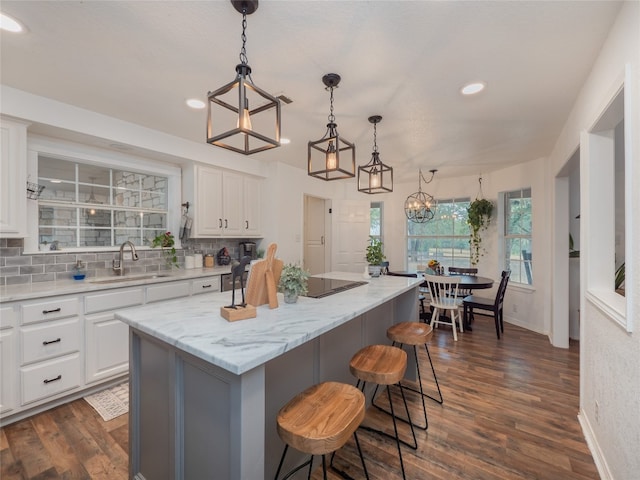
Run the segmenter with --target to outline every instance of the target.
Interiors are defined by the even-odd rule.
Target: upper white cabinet
[[[195,238],[212,237],[257,237],[262,235],[260,220],[261,196],[261,179],[240,173],[225,171],[210,167],[198,165],[193,165],[183,170],[183,202],[189,201],[189,210],[192,214],[193,222],[191,236]]]
[[[22,238],[26,236],[26,219],[27,199],[26,195],[27,143],[27,124],[0,117],[0,237],[11,238]]]

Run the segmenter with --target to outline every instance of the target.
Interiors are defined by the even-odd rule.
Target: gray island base
[[[422,279],[384,276],[369,280],[369,284],[320,299],[301,297],[296,304],[285,304],[279,293],[280,308],[270,310],[267,305],[258,307],[256,318],[229,323],[219,315],[220,307],[229,303],[230,292],[209,294],[119,311],[116,317],[130,326],[130,478],[135,479],[158,480],[171,479],[260,480],[274,477],[283,445],[276,432],[277,411],[296,394],[314,384],[328,380],[356,383],[349,371],[349,361],[355,352],[364,346],[377,343],[388,344],[386,329],[395,322],[417,320],[417,288]],[[322,276],[347,280],[362,280],[359,274],[333,272]],[[303,457],[291,455],[288,468]]]

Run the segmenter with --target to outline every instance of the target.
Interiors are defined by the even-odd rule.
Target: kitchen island
[[[363,346],[376,343],[388,343],[385,330],[393,323],[417,319],[417,288],[422,279],[385,276],[371,279],[365,285],[319,299],[300,297],[296,304],[285,304],[279,293],[279,308],[258,307],[256,318],[229,323],[219,315],[220,307],[230,304],[230,292],[208,295],[118,311],[116,317],[130,326],[130,478],[159,480],[201,478],[257,480],[274,476],[283,442],[277,436],[275,419],[279,409],[294,395],[313,384],[328,380],[355,383],[348,367],[350,357]],[[333,272],[322,276],[345,280],[362,281],[360,274]]]

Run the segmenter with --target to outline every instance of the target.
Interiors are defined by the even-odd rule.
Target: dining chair
[[[447,268],[450,275],[465,275],[476,276],[478,272],[478,268],[474,267],[457,267],[451,266]],[[472,293],[470,289],[459,289],[458,296],[462,298]]]
[[[473,320],[474,309],[478,309],[493,312],[497,338],[500,339],[500,332],[504,333],[503,310],[503,304],[507,286],[510,276],[510,271],[503,271],[501,275],[501,281],[494,299],[472,295],[468,295],[463,299],[464,319],[465,324]]]
[[[455,276],[435,275],[425,274],[424,277],[428,285],[428,290],[431,300],[431,306],[432,310],[431,323],[434,329],[438,328],[440,323],[448,324],[452,326],[454,341],[457,341],[457,330],[456,325],[459,325],[460,332],[464,332],[460,309],[462,303],[458,296],[458,288],[461,280],[460,276]],[[443,314],[450,312],[450,318]]]

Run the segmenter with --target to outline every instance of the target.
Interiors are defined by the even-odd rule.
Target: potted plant
[[[284,299],[285,303],[295,303],[299,295],[305,295],[308,291],[308,285],[307,285],[310,274],[300,266],[295,264],[286,264],[282,270],[278,286],[278,291],[284,294]]]
[[[490,222],[493,209],[493,205],[489,200],[476,198],[469,206],[467,210],[468,215],[467,222],[471,230],[470,238],[471,254],[471,264],[475,266],[478,262],[481,254],[481,241],[480,231],[486,229]]]
[[[151,245],[152,248],[161,247],[163,252],[165,256],[165,260],[167,264],[170,268],[174,266],[179,269],[179,266],[176,253],[174,236],[169,232],[165,232],[160,234],[153,239]]]
[[[625,288],[623,287],[625,280],[625,261],[616,269],[615,276],[615,290],[619,295],[625,296]]]
[[[369,245],[366,248],[366,259],[369,265],[368,269],[371,276],[376,277],[380,275],[382,261],[386,258],[383,252],[383,246],[382,242],[378,238],[370,237]]]

